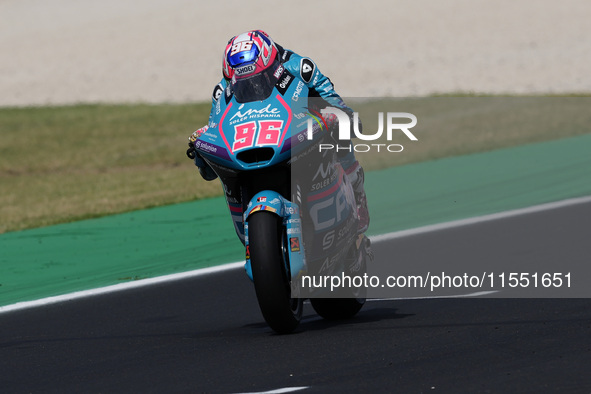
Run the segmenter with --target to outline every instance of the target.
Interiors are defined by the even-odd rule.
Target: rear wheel
[[[248,229],[250,257],[254,284],[258,302],[265,320],[274,331],[283,334],[292,332],[298,326],[302,312],[302,300],[291,296],[291,274],[289,270],[289,258],[287,240],[280,218],[274,214],[265,211],[261,211],[253,214],[249,219],[249,225]]]
[[[328,320],[338,320],[351,318],[356,315],[363,306],[365,302],[365,298],[312,298],[310,301],[317,314]]]
[[[344,298],[311,298],[310,301],[317,314],[328,320],[338,320],[351,318],[356,315],[366,302],[366,288],[362,286],[359,287],[343,288],[336,295]],[[366,270],[366,260],[367,256],[363,245],[359,248],[353,245],[350,251],[351,258],[346,263],[346,274],[351,277],[357,276],[362,277]],[[356,261],[358,264],[350,264]]]

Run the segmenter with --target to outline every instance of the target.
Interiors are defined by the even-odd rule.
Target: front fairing
[[[220,167],[239,172],[255,170],[288,162],[292,154],[313,142],[306,139],[307,119],[308,89],[304,83],[290,74],[285,74],[279,80],[268,99],[239,104],[228,88],[219,99],[211,118],[208,130],[196,141],[195,146],[201,156],[213,166],[214,170]]]

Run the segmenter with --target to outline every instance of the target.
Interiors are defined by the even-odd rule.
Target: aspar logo
[[[280,111],[276,108],[271,108],[271,103],[265,107],[261,109],[249,109],[242,114],[241,109],[245,106],[242,104],[236,112],[229,120],[232,121],[237,118],[238,119],[242,119],[247,117],[251,118],[262,117],[277,117],[280,115]]]
[[[313,119],[308,118],[307,129],[307,134],[309,140],[313,139],[313,126],[312,119],[318,124],[321,130],[326,128],[328,131],[328,126],[325,119],[320,112],[316,111],[316,110],[305,107],[309,112],[307,112],[302,116],[308,116]]]
[[[313,120],[321,126],[327,126],[323,115],[332,114],[336,115],[339,127],[338,140],[347,142],[351,140],[351,129],[350,118],[343,110],[333,107],[328,107],[321,110],[321,115],[316,111],[312,111],[317,115],[309,114],[313,119],[309,118],[307,122],[307,139],[313,140]],[[417,117],[411,113],[399,112],[388,112],[386,116],[387,121],[386,136],[388,141],[392,141],[393,137],[394,131],[401,131],[408,138],[412,141],[418,141],[415,135],[409,130],[417,125]],[[399,144],[377,144],[346,144],[346,146],[342,146],[330,144],[319,144],[319,151],[328,150],[344,151],[367,152],[375,149],[377,152],[386,151],[393,153],[403,152],[404,147]],[[362,134],[359,130],[359,116],[357,112],[354,112],[353,119],[353,132],[356,137],[364,141],[374,141],[379,139],[383,135],[384,129],[384,112],[378,113],[378,129],[376,133],[372,135]],[[410,120],[410,122],[402,123],[395,122],[395,120],[404,119]]]

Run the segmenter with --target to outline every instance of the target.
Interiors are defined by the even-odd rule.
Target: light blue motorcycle
[[[333,151],[319,151],[319,143],[334,142],[325,124],[317,118],[311,122],[311,113],[317,113],[315,99],[308,99],[308,89],[305,83],[285,70],[271,90],[240,95],[228,88],[221,94],[207,130],[194,141],[195,150],[215,172],[222,182],[237,234],[246,248],[246,273],[253,282],[261,311],[268,325],[278,333],[290,333],[297,327],[302,316],[303,300],[308,298],[317,313],[327,319],[347,318],[356,314],[365,302],[364,288],[345,288],[338,292],[322,286],[312,286],[310,277],[319,278],[334,275],[363,275],[370,243],[365,236],[357,233],[358,219],[353,190]]]

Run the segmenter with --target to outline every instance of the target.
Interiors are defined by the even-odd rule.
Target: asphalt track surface
[[[0,393],[94,392],[111,393],[126,392],[256,392],[303,386],[302,392],[500,392],[591,392],[591,299],[555,299],[469,298],[411,299],[368,302],[354,319],[338,323],[323,321],[307,304],[301,327],[292,335],[277,336],[266,326],[258,309],[252,285],[240,269],[216,274],[9,313],[0,314]],[[375,245],[376,258],[390,258],[419,244],[421,254],[438,253],[434,258],[443,259],[438,244],[469,262],[482,256],[483,245],[493,242],[500,256],[518,254],[523,262],[546,257],[570,259],[590,256],[591,203],[404,238]],[[512,232],[520,233],[522,237],[506,236]]]

